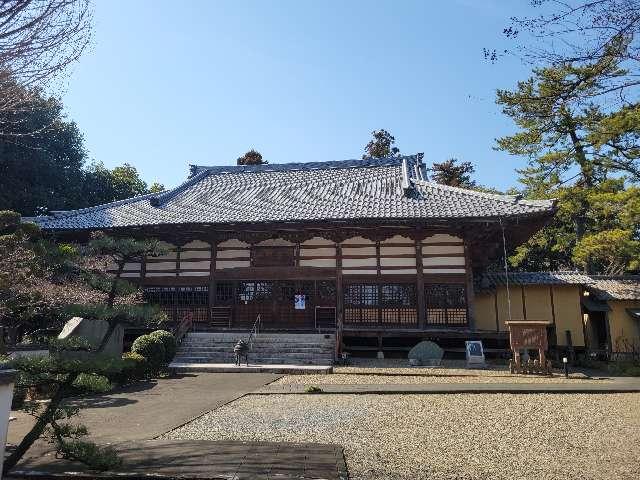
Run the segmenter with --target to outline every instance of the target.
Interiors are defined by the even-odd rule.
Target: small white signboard
[[[482,341],[465,341],[466,353],[466,361],[468,366],[485,366],[485,359]]]
[[[299,295],[295,295],[294,300],[294,308],[297,310],[304,310],[306,307],[306,295],[300,294]]]

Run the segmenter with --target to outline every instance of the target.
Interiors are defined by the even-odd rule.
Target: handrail
[[[184,337],[192,327],[193,323],[193,316],[191,312],[187,312],[184,316],[180,323],[174,331],[174,335],[177,343],[180,344]]]
[[[251,330],[249,336],[248,340],[249,348],[252,349],[252,339],[253,337],[258,335],[261,322],[261,316],[262,315],[258,314]]]

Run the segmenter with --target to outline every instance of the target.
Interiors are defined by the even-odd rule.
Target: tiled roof
[[[578,272],[564,272],[512,272],[508,274],[509,285],[515,286],[530,285],[579,285],[584,287],[597,299],[602,301],[611,300],[640,300],[640,275],[611,276],[588,275]],[[505,286],[507,277],[504,272],[484,272],[476,281],[476,287],[478,291],[485,291],[494,290],[498,286]]]
[[[592,276],[591,281],[587,286],[587,290],[598,299],[603,300],[640,300],[640,275],[629,275],[627,276]]]
[[[557,272],[509,272],[508,277],[508,281],[509,285],[521,286],[524,285],[584,285],[591,281],[590,277],[582,273],[569,271],[561,271]],[[503,272],[485,272],[478,280],[478,288],[481,290],[492,290],[499,286],[505,286],[507,283],[507,275]]]
[[[199,223],[212,224],[338,220],[353,219],[450,219],[516,217],[550,214],[554,208],[553,200],[529,201],[510,196],[491,194],[445,186],[424,180],[424,167],[416,155],[396,158],[246,166],[192,167],[192,177],[180,186],[159,194],[146,195],[81,210],[58,212],[51,216],[32,219],[45,229],[59,230],[93,229],[161,224],[188,224]]]

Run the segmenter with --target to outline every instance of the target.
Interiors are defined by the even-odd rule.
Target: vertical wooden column
[[[426,328],[426,311],[425,292],[423,268],[422,247],[422,239],[421,235],[417,235],[415,239],[415,246],[416,270],[417,274],[416,279],[418,318],[418,328],[422,329]]]
[[[464,244],[465,260],[466,282],[467,309],[468,325],[471,331],[476,329],[475,314],[475,299],[473,275],[472,260],[469,246],[465,237]]]
[[[336,319],[336,351],[335,349],[336,358],[339,358],[342,352],[343,324],[344,301],[343,288],[342,261],[342,249],[340,243],[336,241]]]
[[[215,304],[216,289],[215,280],[215,266],[217,250],[217,243],[215,239],[211,239],[210,260],[209,288],[209,298],[208,296],[209,304],[209,321],[212,321],[211,315],[211,311]]]

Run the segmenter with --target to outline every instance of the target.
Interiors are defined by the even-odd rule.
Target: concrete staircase
[[[249,354],[249,364],[284,365],[321,365],[328,366],[333,364],[335,345],[335,334],[295,334],[261,333],[252,339],[252,349]],[[182,342],[174,360],[173,364],[231,364],[235,362],[233,351],[234,346],[240,338],[248,339],[248,334],[239,332],[212,333],[194,332],[187,335]]]

